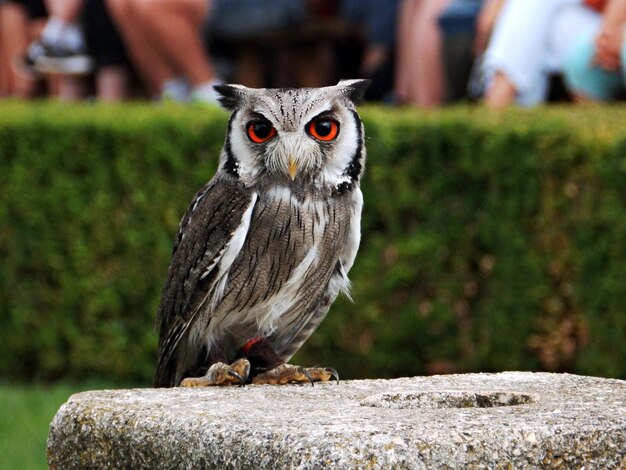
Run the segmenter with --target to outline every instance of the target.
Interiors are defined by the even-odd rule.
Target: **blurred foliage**
[[[459,108],[430,112],[364,107],[362,111],[368,138],[368,168],[363,184],[365,203],[361,249],[351,273],[355,303],[339,298],[327,318],[293,362],[334,366],[346,377],[385,377],[470,371],[547,370],[626,378],[626,126],[626,110],[611,107],[520,110],[492,113],[482,109]],[[105,105],[4,102],[0,103],[0,340],[5,353],[0,358],[0,376],[18,380],[98,377],[149,383],[154,368],[156,343],[154,318],[178,223],[194,192],[214,174],[228,116],[217,109],[139,104]]]
[[[0,451],[3,469],[38,470],[48,469],[46,454],[46,443],[49,426],[55,414],[61,405],[74,393],[88,390],[127,386],[132,384],[115,384],[89,381],[83,384],[63,383],[46,386],[39,384],[20,385],[0,383],[0,401],[3,405],[0,409]]]

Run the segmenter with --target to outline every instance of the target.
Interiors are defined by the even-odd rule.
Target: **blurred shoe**
[[[46,43],[41,40],[36,40],[30,44],[22,60],[23,66],[28,69],[41,74],[58,74],[83,75],[91,73],[94,69],[94,60],[80,48],[70,48],[59,45]]]
[[[162,86],[159,98],[162,101],[185,102],[188,100],[190,89],[188,82],[184,77],[177,77],[165,81]]]

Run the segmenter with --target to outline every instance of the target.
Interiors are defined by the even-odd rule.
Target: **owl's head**
[[[369,80],[344,80],[333,86],[318,88],[282,89],[255,89],[237,85],[223,85],[215,87],[225,108],[232,112],[219,168],[250,186],[265,181],[293,186],[303,184],[314,184],[342,191],[358,182],[363,170],[365,153],[362,123],[355,109],[355,103],[361,100],[368,85]]]

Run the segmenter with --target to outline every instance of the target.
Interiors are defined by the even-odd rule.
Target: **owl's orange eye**
[[[321,117],[313,120],[308,124],[307,129],[308,133],[313,137],[321,141],[328,142],[334,140],[337,136],[339,132],[339,123],[334,119],[326,117]]]
[[[259,144],[264,143],[268,141],[276,135],[276,130],[269,121],[252,121],[247,126],[247,134],[250,140],[255,143]]]

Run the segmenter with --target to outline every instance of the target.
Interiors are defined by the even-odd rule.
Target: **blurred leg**
[[[485,104],[492,109],[501,109],[514,101],[516,97],[517,91],[515,86],[513,83],[505,73],[497,71],[494,76],[491,82],[488,90],[485,96]]]
[[[96,86],[98,99],[109,102],[114,102],[121,101],[127,98],[129,94],[129,83],[130,79],[128,69],[122,66],[107,66],[101,68],[96,75]]]
[[[144,30],[151,39],[150,44],[164,53],[169,61],[179,73],[185,76],[192,85],[198,85],[215,80],[215,72],[208,59],[201,37],[201,26],[209,12],[209,0],[135,0],[137,11],[143,21]]]
[[[46,5],[48,9],[50,16],[56,17],[62,20],[71,23],[77,23],[82,9],[83,0],[46,0]]]
[[[175,78],[176,73],[165,57],[155,45],[149,31],[145,26],[144,19],[136,8],[136,0],[107,0],[107,7],[118,28],[119,32],[123,39],[133,64],[151,95],[158,95],[164,82]]]
[[[10,2],[0,5],[0,95],[27,97],[32,95],[37,83],[34,77],[16,73],[15,62],[24,52],[28,46],[30,39],[29,31],[30,27],[26,11],[19,5]]]
[[[416,47],[415,51],[417,63],[411,93],[414,103],[421,106],[434,106],[442,104],[445,98],[445,85],[444,81],[441,36],[437,21],[439,15],[447,5],[450,0],[423,0],[414,32],[413,40]]]
[[[411,16],[404,19],[401,15],[400,28],[400,39],[403,43],[400,52],[403,64],[397,86],[400,96],[405,98],[409,103],[426,107],[435,106],[444,102],[445,89],[441,41],[441,34],[437,22],[438,16],[447,5],[450,0],[422,0],[418,2],[407,0],[407,3],[417,3],[413,5],[406,5],[406,13]]]
[[[395,87],[395,93],[399,102],[404,102],[408,101],[409,97],[410,80],[413,61],[411,54],[410,40],[413,20],[416,16],[419,4],[419,0],[404,0],[401,4],[398,20],[397,49],[397,53]]]
[[[9,66],[10,66],[9,54],[7,48],[6,27],[5,25],[9,23],[5,18],[5,12],[6,5],[0,4],[0,97],[6,96],[10,95],[11,79]]]
[[[55,76],[54,79],[56,82],[56,88],[53,93],[53,97],[63,101],[76,101],[85,98],[88,94],[88,87],[85,79],[86,78],[60,74]]]

